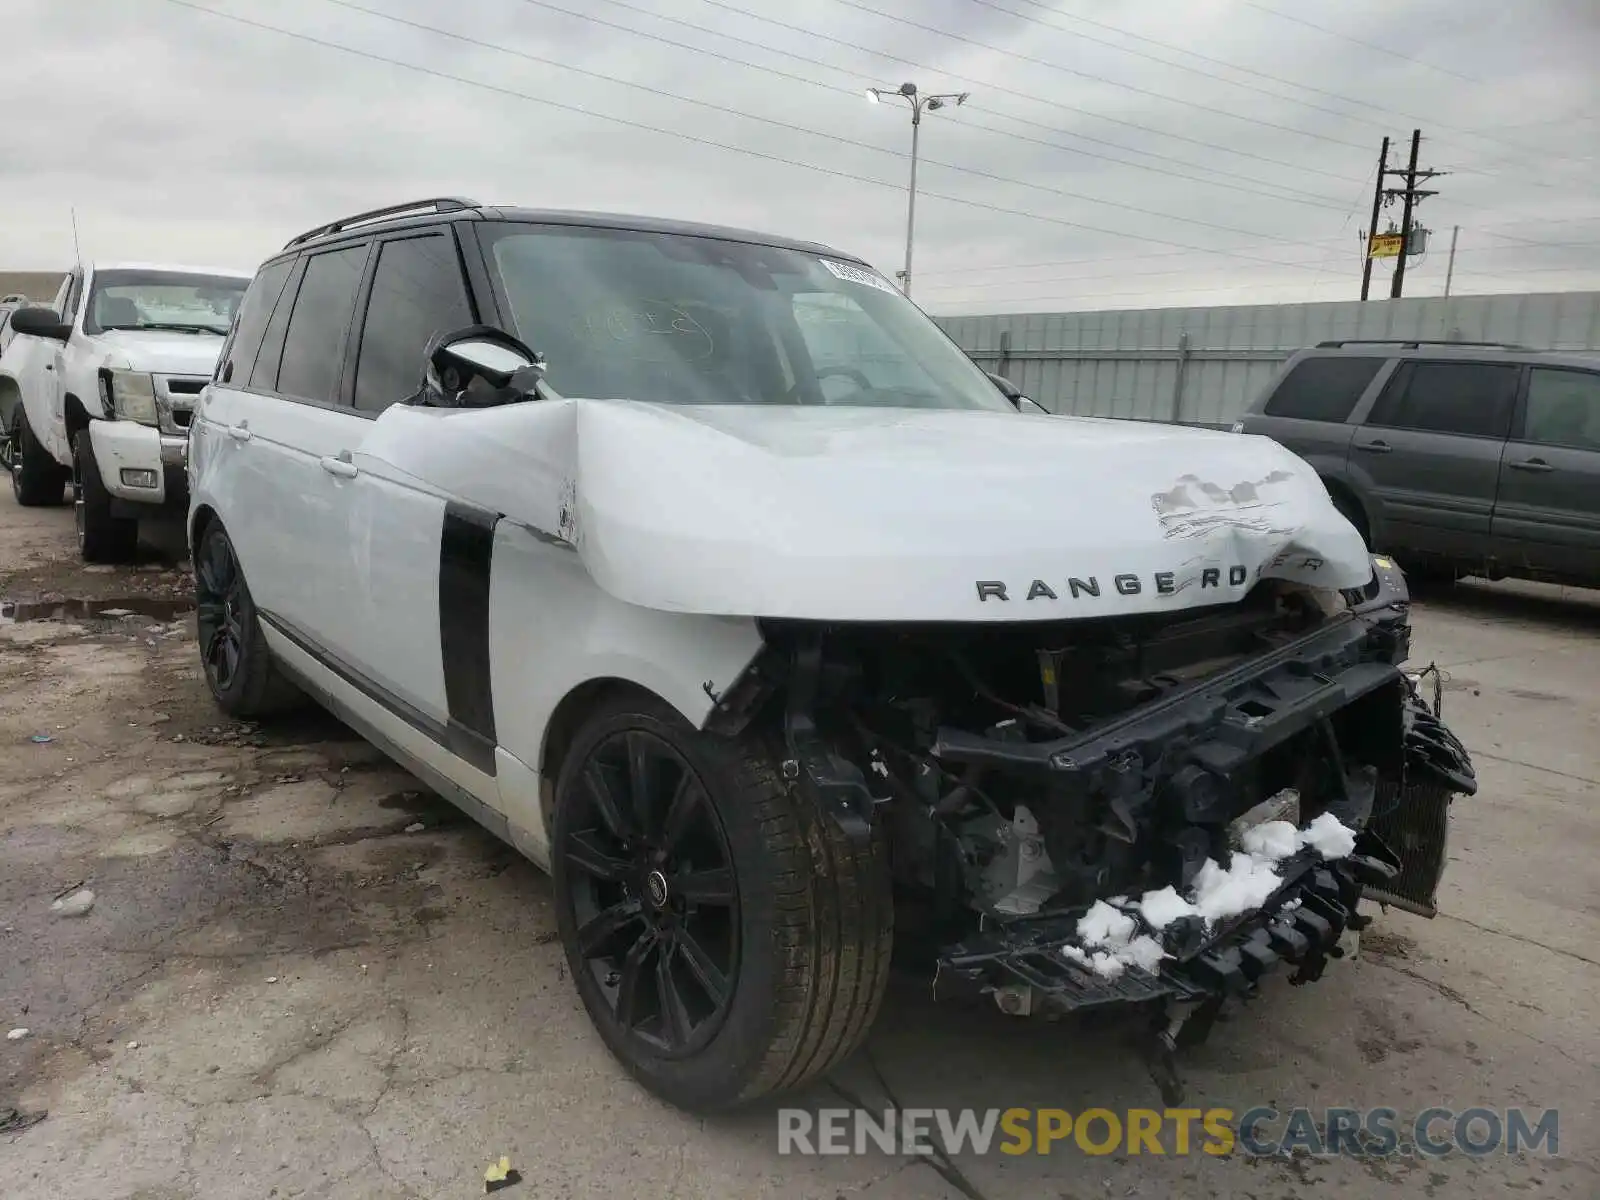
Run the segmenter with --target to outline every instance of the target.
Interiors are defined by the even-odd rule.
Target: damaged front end
[[[764,719],[782,725],[785,777],[808,789],[846,831],[866,838],[879,826],[889,836],[899,929],[926,944],[937,995],[990,994],[1006,1012],[1069,1011],[1124,1002],[1154,1002],[1157,1076],[1172,1095],[1171,1050],[1203,1035],[1224,1000],[1251,995],[1264,975],[1288,963],[1294,984],[1318,979],[1347,929],[1359,928],[1362,895],[1432,916],[1450,796],[1476,790],[1470,758],[1400,666],[1409,652],[1408,598],[1402,574],[1381,558],[1367,587],[1331,593],[1265,580],[1238,603],[1176,614],[1003,625],[831,625],[797,621],[766,624],[767,652],[719,702],[708,726],[730,732]]]

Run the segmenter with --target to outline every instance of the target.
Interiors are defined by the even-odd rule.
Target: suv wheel
[[[301,694],[281,673],[261,630],[258,614],[230,540],[221,523],[214,520],[207,525],[196,546],[194,556],[197,634],[206,682],[216,702],[230,717],[247,718],[266,716],[295,706]]]
[[[14,497],[18,504],[29,507],[59,505],[63,501],[68,472],[50,457],[34,436],[27,419],[24,406],[18,402],[11,428],[0,443],[0,455],[8,472]]]
[[[581,997],[608,1048],[643,1085],[670,1102],[695,1111],[715,1111],[801,1085],[831,1070],[860,1044],[875,1017],[886,983],[894,930],[885,840],[855,844],[779,773],[775,757],[754,740],[725,741],[695,731],[664,703],[647,697],[624,697],[600,706],[581,727],[562,764],[555,795],[552,862],[560,936]]]
[[[92,563],[124,563],[133,561],[137,553],[138,523],[136,519],[113,516],[112,497],[105,487],[95,458],[89,429],[80,429],[74,437],[72,475],[75,521],[78,545],[84,561]]]

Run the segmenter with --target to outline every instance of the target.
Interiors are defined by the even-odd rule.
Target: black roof
[[[862,262],[857,255],[842,252],[822,244],[735,228],[666,218],[621,213],[487,206],[462,198],[434,198],[401,204],[345,217],[300,234],[285,245],[285,251],[328,240],[394,228],[464,219],[578,226],[700,237],[762,245]]]

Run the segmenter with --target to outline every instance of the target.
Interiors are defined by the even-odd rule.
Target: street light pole
[[[907,82],[892,90],[870,87],[865,91],[869,102],[878,103],[886,99],[904,99],[910,107],[912,116],[912,140],[910,174],[908,194],[905,264],[902,274],[904,294],[911,295],[916,195],[919,152],[920,126],[924,111],[935,111],[948,105],[960,106],[968,99],[969,93],[957,93],[926,95],[921,94],[914,83]]]

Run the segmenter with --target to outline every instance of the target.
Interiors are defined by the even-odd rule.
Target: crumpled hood
[[[127,369],[162,374],[208,376],[212,375],[224,338],[207,332],[191,334],[162,330],[107,330],[95,336],[95,343],[104,349],[104,357],[98,365],[110,369]]]
[[[599,587],[628,602],[670,611],[834,620],[951,621],[1043,620],[1173,610],[1240,599],[1260,578],[1284,578],[1328,588],[1362,586],[1371,576],[1370,558],[1359,534],[1338,514],[1313,469],[1268,438],[1112,420],[1034,417],[998,412],[780,406],[674,406],[610,400],[566,400],[444,415],[396,406],[384,414],[365,448],[437,484],[574,544]]]

